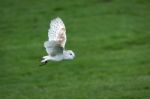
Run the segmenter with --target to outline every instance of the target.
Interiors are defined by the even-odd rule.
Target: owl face
[[[73,51],[72,50],[68,50],[64,52],[64,59],[70,60],[74,59],[75,55]]]

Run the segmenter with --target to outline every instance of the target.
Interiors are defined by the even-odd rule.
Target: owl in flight
[[[55,61],[67,60],[71,60],[74,59],[75,55],[73,51],[71,50],[65,50],[66,36],[66,31],[65,26],[62,20],[58,17],[56,18],[52,20],[51,19],[50,26],[50,27],[48,31],[48,41],[46,41],[44,42],[44,46],[46,50],[46,51],[48,54],[47,56],[43,56],[41,62],[42,64],[46,64],[48,60]]]

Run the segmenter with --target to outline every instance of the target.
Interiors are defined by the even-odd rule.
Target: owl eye
[[[69,54],[72,55],[72,53]]]

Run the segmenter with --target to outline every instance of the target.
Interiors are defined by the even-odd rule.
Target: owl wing
[[[54,56],[58,55],[63,54],[63,47],[61,47],[61,46],[58,42],[54,41],[45,41],[44,44],[45,49],[46,47],[46,51],[50,56]]]
[[[61,46],[61,47],[65,48],[66,38],[66,31],[65,26],[62,20],[58,17],[54,19],[50,22],[50,27],[48,31],[48,37],[50,42],[53,41],[54,41],[58,42]]]

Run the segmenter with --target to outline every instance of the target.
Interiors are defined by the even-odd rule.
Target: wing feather
[[[55,41],[59,43],[60,43],[60,45],[64,48],[65,47],[66,39],[66,31],[65,26],[62,20],[58,17],[54,19],[50,22],[50,27],[48,31],[48,36],[50,43],[51,41]]]
[[[54,56],[58,55],[63,53],[63,47],[61,47],[61,45],[57,42],[53,41],[49,42],[51,41],[45,41],[44,44],[45,49],[46,47],[46,51],[49,55]]]

